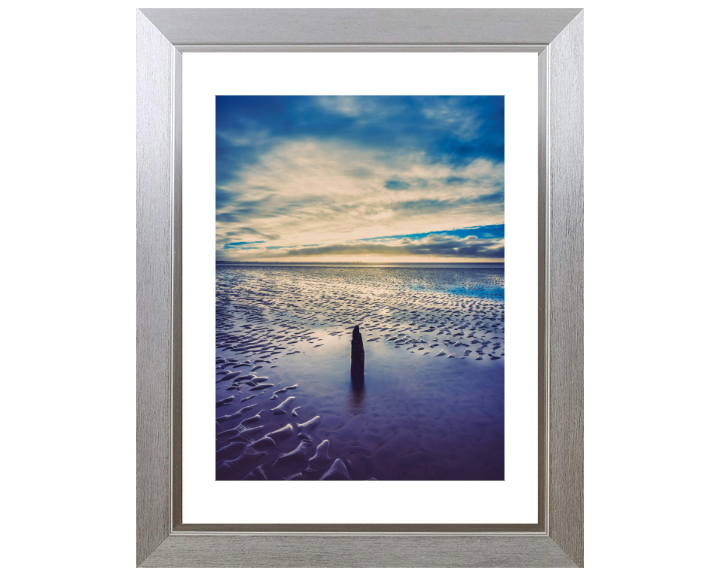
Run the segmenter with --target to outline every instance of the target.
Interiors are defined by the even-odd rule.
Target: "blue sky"
[[[420,261],[504,261],[504,96],[399,96],[217,96],[216,101],[216,185],[216,255],[218,260],[415,262]]]

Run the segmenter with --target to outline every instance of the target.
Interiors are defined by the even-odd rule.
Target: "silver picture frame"
[[[579,9],[141,9],[137,11],[137,483],[137,566],[145,567],[583,567],[583,11]],[[200,51],[454,51],[529,52],[538,54],[539,146],[539,364],[538,523],[533,525],[301,524],[190,525],[182,522],[182,248],[181,97],[183,53]]]

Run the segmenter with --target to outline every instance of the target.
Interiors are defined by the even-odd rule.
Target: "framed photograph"
[[[354,9],[350,10],[140,9],[137,18],[137,565],[145,567],[582,567],[583,563],[583,12],[575,9]]]

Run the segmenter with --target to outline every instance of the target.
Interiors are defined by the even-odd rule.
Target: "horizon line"
[[[246,260],[238,261],[230,260],[216,260],[215,263],[236,264],[375,264],[373,265],[382,264],[491,264],[504,265],[505,261],[439,261],[430,262],[428,261],[400,261],[384,262],[362,261],[284,261]]]

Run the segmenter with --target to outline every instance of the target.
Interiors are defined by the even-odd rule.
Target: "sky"
[[[224,261],[331,262],[504,262],[504,96],[216,96],[216,259]]]

